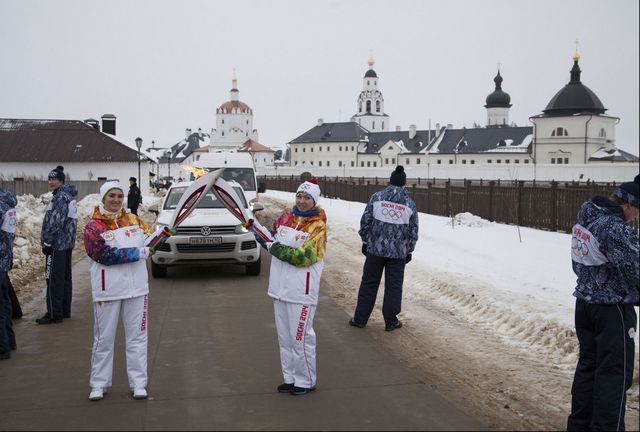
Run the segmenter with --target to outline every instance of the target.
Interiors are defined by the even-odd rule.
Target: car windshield
[[[245,191],[255,191],[256,187],[254,174],[254,170],[251,168],[225,168],[225,169],[222,175],[223,179],[227,181],[235,181],[242,186]]]
[[[187,188],[187,186],[179,186],[171,189],[169,192],[164,204],[164,209],[175,210],[183,194]],[[224,208],[224,206],[211,191],[208,191],[206,195],[198,205],[197,208],[202,209]],[[242,188],[238,187],[233,187],[244,208],[247,208],[247,205]]]

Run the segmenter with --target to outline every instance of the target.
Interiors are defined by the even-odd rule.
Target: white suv
[[[188,265],[235,264],[245,266],[247,275],[259,275],[261,267],[260,256],[260,248],[251,232],[247,231],[239,222],[216,198],[211,191],[206,196],[186,219],[176,229],[176,233],[158,248],[151,261],[152,276],[156,278],[165,277],[169,266]],[[168,225],[183,193],[193,182],[181,182],[171,185],[158,212],[157,225]],[[241,185],[231,182],[245,208],[248,208]],[[263,206],[254,206],[254,212]]]

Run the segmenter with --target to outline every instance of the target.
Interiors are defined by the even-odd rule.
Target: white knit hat
[[[317,182],[317,178],[310,178],[310,179],[301,184],[297,189],[296,193],[303,192],[312,197],[316,206],[318,202],[320,197],[320,188]]]
[[[101,185],[100,190],[100,201],[102,202],[107,193],[112,189],[117,189],[121,190],[124,195],[124,190],[123,188],[117,180],[110,180],[112,181],[108,181]]]

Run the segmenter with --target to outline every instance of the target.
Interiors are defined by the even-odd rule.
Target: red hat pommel
[[[318,185],[318,182],[316,178],[311,178],[307,180],[308,182]]]

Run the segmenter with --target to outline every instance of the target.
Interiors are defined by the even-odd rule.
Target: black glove
[[[42,247],[42,253],[45,255],[51,255],[53,251],[51,246],[48,246],[46,245]]]
[[[366,256],[367,254],[367,244],[365,243],[363,243],[361,248],[362,254]]]
[[[412,259],[412,254],[410,253],[408,254],[407,255],[405,259],[405,263],[408,264]]]

